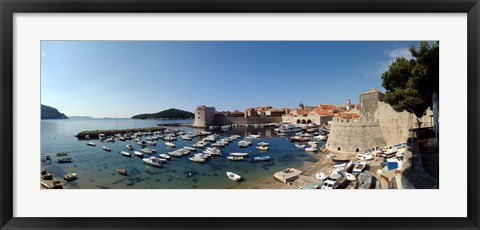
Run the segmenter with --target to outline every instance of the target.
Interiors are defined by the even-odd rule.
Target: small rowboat
[[[75,173],[70,173],[66,174],[63,176],[66,181],[71,181],[77,179],[77,174]]]
[[[118,168],[117,167],[116,172],[123,175],[127,175],[127,169],[123,168]]]
[[[235,181],[239,181],[243,178],[241,176],[232,172],[226,172],[227,177],[232,180]]]

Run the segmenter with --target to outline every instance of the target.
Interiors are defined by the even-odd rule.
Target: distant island
[[[68,117],[63,113],[61,113],[55,108],[41,104],[41,119],[68,119]]]
[[[165,110],[157,113],[147,114],[141,114],[133,116],[132,119],[192,119],[194,118],[194,114],[190,112],[172,108],[171,109]]]
[[[70,119],[92,119],[92,117],[88,116],[69,116]]]

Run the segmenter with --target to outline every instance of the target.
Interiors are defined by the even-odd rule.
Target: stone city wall
[[[363,153],[365,149],[377,146],[384,147],[386,143],[380,126],[378,122],[373,120],[368,121],[364,120],[344,120],[340,118],[335,118],[331,124],[331,130],[326,146],[327,150],[337,153],[357,153],[355,152]]]
[[[216,115],[214,121],[215,125],[222,125],[243,124],[253,124],[272,123],[278,123],[282,121],[282,117],[229,117],[222,115]]]

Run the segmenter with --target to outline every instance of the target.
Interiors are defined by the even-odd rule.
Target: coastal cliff
[[[70,119],[63,113],[61,113],[55,108],[41,104],[41,119]]]

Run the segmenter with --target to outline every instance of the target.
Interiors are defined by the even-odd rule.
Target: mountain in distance
[[[171,109],[165,110],[157,113],[147,114],[141,114],[133,116],[132,119],[192,119],[194,118],[194,114],[190,112],[172,108]]]
[[[55,108],[41,104],[41,119],[68,119],[68,117],[63,113],[61,113]]]
[[[77,116],[69,116],[70,119],[93,119],[93,117],[87,116],[79,116],[75,115]]]

